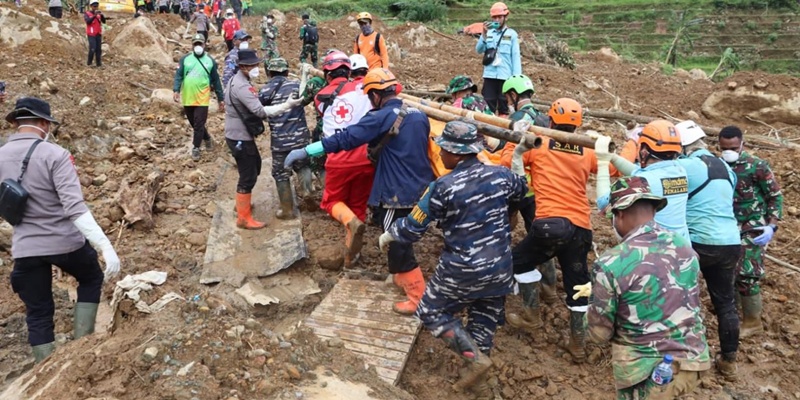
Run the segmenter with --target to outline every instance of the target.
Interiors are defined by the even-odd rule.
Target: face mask
[[[248,76],[252,79],[254,79],[258,77],[260,73],[259,74],[259,69],[257,66],[249,71]]]
[[[736,162],[739,158],[740,155],[739,152],[732,150],[725,150],[720,153],[722,154],[721,155],[722,159],[728,163],[732,163]]]
[[[30,125],[24,124],[26,125],[19,125],[19,128],[26,127],[32,128],[37,130],[41,132],[45,135],[45,137],[44,141],[48,141],[50,134],[49,130],[47,131],[44,130],[38,127],[39,126]]]
[[[360,28],[362,32],[364,35],[368,35],[372,33],[372,28],[370,24],[365,24],[367,25],[361,25]]]
[[[623,237],[618,231],[616,225],[616,216],[614,215],[612,215],[612,227],[616,238],[618,242],[622,242],[623,241]]]
[[[249,49],[249,43],[245,41],[239,44],[239,49],[242,50]]]
[[[273,22],[273,20],[272,19],[268,19],[265,21],[269,24],[272,24]]]
[[[502,25],[498,22],[493,22],[490,24],[490,28],[495,30],[500,28],[501,26]]]
[[[193,50],[195,55],[199,56],[203,55],[204,51],[204,50],[203,46],[194,46]]]

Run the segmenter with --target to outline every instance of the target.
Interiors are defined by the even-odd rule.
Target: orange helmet
[[[399,87],[400,83],[392,72],[384,68],[374,68],[367,73],[363,80],[363,91],[366,95],[372,90],[382,90],[394,86]]]
[[[349,70],[351,67],[351,63],[349,57],[343,52],[337,50],[333,51],[330,51],[325,57],[323,61],[322,66],[323,71],[331,71],[343,66],[347,67]]]
[[[647,144],[648,148],[655,152],[663,153],[668,152],[675,152],[680,153],[682,149],[680,133],[671,122],[664,120],[655,120],[644,126],[639,138],[639,149],[640,153],[643,144]]]
[[[500,16],[505,16],[509,15],[509,10],[505,3],[501,2],[495,2],[491,7],[490,11],[490,15],[491,17]]]
[[[553,102],[549,111],[548,110],[548,115],[551,119],[554,125],[570,125],[578,127],[582,125],[582,107],[576,100],[568,98],[560,98]]]

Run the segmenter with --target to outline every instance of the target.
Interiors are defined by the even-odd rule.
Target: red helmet
[[[325,71],[331,71],[344,66],[350,69],[351,65],[349,57],[343,52],[337,50],[329,52],[325,57],[322,64],[322,69]]]

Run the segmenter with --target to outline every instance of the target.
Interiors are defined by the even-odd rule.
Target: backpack
[[[374,46],[374,52],[375,54],[380,56],[381,54],[379,45],[381,38],[381,34],[378,32],[375,39]],[[359,38],[362,34],[360,32],[355,38],[356,53],[360,54]]]
[[[318,28],[311,25],[306,25],[304,28],[304,44],[315,44],[319,41]]]
[[[707,155],[703,155],[699,157],[706,165],[707,169],[708,179],[689,194],[688,196],[689,200],[706,187],[712,180],[725,180],[735,189],[735,184],[731,181],[724,164],[723,161],[713,156]]]

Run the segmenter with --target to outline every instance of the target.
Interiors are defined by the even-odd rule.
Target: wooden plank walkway
[[[304,323],[323,339],[338,337],[343,341],[345,348],[361,356],[367,364],[375,366],[379,376],[393,385],[397,383],[408,359],[410,351],[420,330],[421,323],[413,317],[402,316],[393,312],[391,306],[395,302],[404,300],[404,296],[388,287],[386,283],[377,281],[343,279],[338,282],[327,296],[310,315]]]

